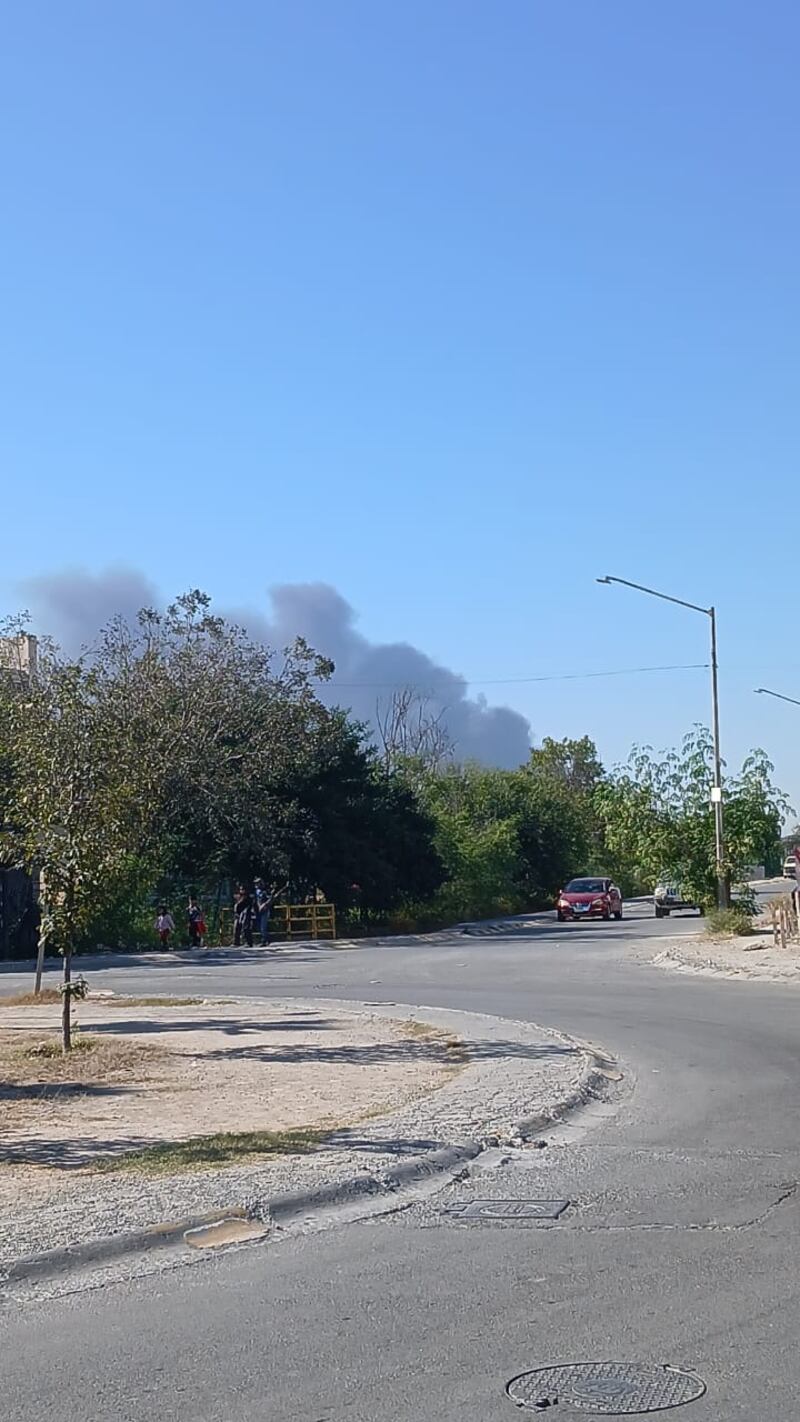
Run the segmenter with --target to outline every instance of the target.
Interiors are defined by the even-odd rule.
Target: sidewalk
[[[35,1098],[8,1087],[0,1146],[0,1268],[35,1252],[78,1245],[179,1219],[235,1210],[269,1223],[270,1200],[290,1192],[312,1199],[319,1190],[347,1193],[357,1179],[379,1192],[398,1167],[451,1146],[520,1141],[519,1128],[528,1120],[535,1131],[586,1094],[594,1063],[590,1050],[558,1034],[526,1024],[469,1013],[329,1001],[248,1001],[147,1007],[123,1002],[78,1004],[78,1017],[84,1033],[137,1046],[150,1055],[145,1076],[101,1084],[60,1082],[59,1094]],[[160,1142],[218,1131],[276,1133],[267,1153],[221,1167],[201,1167],[153,1173],[146,1150]],[[51,1028],[58,1009],[6,1009],[0,1015],[0,1037],[41,1030],[43,1016]],[[143,1152],[135,1170],[108,1168],[107,1156],[132,1148]]]

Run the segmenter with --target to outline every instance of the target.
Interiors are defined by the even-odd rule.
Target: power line
[[[469,687],[529,684],[603,678],[650,673],[690,670],[707,670],[709,663],[679,664],[614,669],[591,672],[488,679],[476,679],[464,677],[452,672],[453,679]],[[334,677],[327,685],[344,689],[367,689],[372,690],[404,688],[415,685],[407,680],[380,683],[372,682],[340,682]],[[436,689],[436,683],[426,683],[418,688],[430,692]]]

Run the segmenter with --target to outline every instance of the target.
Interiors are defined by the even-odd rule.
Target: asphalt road
[[[400,1422],[499,1422],[514,1415],[504,1384],[527,1368],[584,1359],[667,1364],[696,1369],[707,1385],[706,1395],[685,1411],[699,1422],[754,1418],[786,1422],[800,1408],[800,1369],[794,1344],[798,1324],[800,1132],[800,994],[793,988],[675,975],[649,965],[641,944],[698,928],[689,918],[656,923],[643,907],[619,924],[561,925],[541,921],[409,947],[300,950],[181,965],[97,967],[91,981],[123,988],[244,993],[322,995],[458,1007],[539,1021],[601,1044],[619,1056],[625,1079],[614,1104],[556,1134],[550,1146],[450,1189],[446,1201],[492,1197],[568,1198],[572,1204],[556,1225],[461,1222],[440,1212],[441,1198],[388,1217],[236,1251],[194,1267],[0,1313],[3,1412],[17,1422],[66,1415],[74,1422],[160,1417],[195,1422],[307,1419],[311,1422],[363,1422],[388,1416]]]

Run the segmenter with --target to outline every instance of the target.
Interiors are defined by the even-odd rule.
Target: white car
[[[697,909],[701,915],[703,911],[702,907],[693,900],[686,898],[677,884],[666,881],[662,881],[655,887],[654,896],[655,914],[656,918],[668,917],[673,910]]]
[[[784,862],[783,869],[783,876],[787,878],[796,879],[796,865],[797,863],[794,854],[787,856]]]

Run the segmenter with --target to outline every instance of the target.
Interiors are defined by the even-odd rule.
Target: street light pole
[[[707,608],[663,593],[643,585],[612,576],[606,576],[595,580],[603,584],[619,584],[703,614],[710,619],[711,643],[712,735],[713,739],[714,781],[711,792],[714,814],[715,836],[715,863],[717,886],[717,900],[720,908],[728,907],[728,887],[724,864],[724,840],[719,712],[716,613],[713,606]]]
[[[728,906],[728,886],[724,868],[724,843],[721,762],[719,719],[717,642],[715,606],[710,606],[709,613],[711,629],[711,658],[714,767],[715,778],[712,790],[715,830],[715,854],[718,904],[721,909]]]
[[[763,687],[755,689],[755,694],[766,694],[790,703],[796,705],[800,705],[800,700],[787,696],[783,694]]]

